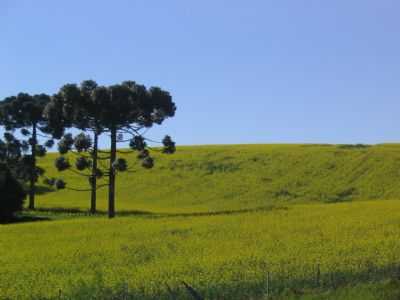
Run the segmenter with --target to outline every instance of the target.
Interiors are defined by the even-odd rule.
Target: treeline
[[[137,157],[144,168],[151,168],[155,164],[150,151],[155,150],[168,154],[175,153],[175,144],[169,135],[159,142],[163,146],[153,150],[149,145],[145,132],[154,125],[161,125],[166,119],[175,116],[176,106],[169,92],[157,87],[148,88],[133,81],[128,81],[109,86],[101,86],[91,79],[78,84],[67,84],[61,87],[57,93],[51,96],[44,94],[32,95],[24,93],[9,97],[0,102],[0,125],[5,131],[4,138],[0,140],[0,163],[8,168],[8,172],[25,186],[29,197],[28,209],[35,209],[36,185],[40,177],[47,184],[59,189],[69,188],[74,189],[61,179],[46,177],[45,170],[37,166],[37,158],[45,156],[48,150],[57,144],[60,155],[55,161],[55,167],[60,171],[70,171],[87,178],[88,188],[91,192],[90,201],[90,213],[96,213],[97,190],[108,186],[108,214],[110,218],[115,217],[115,184],[117,173],[129,171],[129,164],[124,158],[118,157],[119,153],[137,152]],[[107,152],[98,148],[99,139],[102,135],[107,136],[110,142],[110,148]],[[118,150],[117,143],[129,142],[130,150]],[[73,153],[76,160],[71,163],[66,154]],[[74,136],[70,131],[74,128],[78,133]]]

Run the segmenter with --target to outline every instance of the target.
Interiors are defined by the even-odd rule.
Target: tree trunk
[[[94,135],[94,141],[92,157],[92,168],[91,177],[92,175],[91,182],[91,204],[90,211],[92,214],[96,213],[96,209],[97,189],[97,167],[98,147],[98,134],[97,130],[95,130]]]
[[[32,129],[31,151],[31,159],[30,174],[30,178],[29,199],[29,209],[34,210],[35,208],[35,191],[36,171],[36,156],[37,136],[37,131],[36,124],[33,124]]]
[[[113,218],[115,215],[115,171],[113,165],[116,159],[116,149],[117,135],[117,131],[115,127],[114,127],[112,128],[111,129],[111,151],[110,156],[109,177],[109,197],[108,214],[109,218]]]

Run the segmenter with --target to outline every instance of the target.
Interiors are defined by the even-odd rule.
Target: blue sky
[[[54,93],[64,83],[93,79],[102,84],[110,84],[129,79],[148,85],[157,85],[170,91],[178,107],[176,117],[149,132],[151,137],[158,138],[167,133],[172,135],[179,144],[254,143],[302,142],[313,143],[374,143],[398,141],[400,136],[400,83],[399,1],[380,0],[290,1],[240,1],[130,0],[98,1],[2,0],[0,4],[0,99],[22,91],[33,93]]]

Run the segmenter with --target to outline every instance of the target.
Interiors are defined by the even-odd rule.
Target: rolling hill
[[[224,210],[246,209],[262,207],[277,203],[334,202],[361,200],[400,199],[400,145],[388,144],[375,146],[353,145],[244,145],[179,147],[175,155],[155,155],[156,166],[151,170],[142,169],[136,161],[135,154],[124,155],[134,169],[128,174],[119,174],[117,181],[117,209],[159,212],[204,212]],[[89,194],[84,192],[66,191],[44,193],[39,198],[39,207],[64,207],[84,209],[89,206]],[[52,165],[56,154],[50,154],[40,163],[48,171],[47,175],[64,178],[70,188],[88,188],[87,180],[69,171],[58,173]],[[106,190],[102,189],[99,193],[99,207],[104,210],[106,206]],[[72,163],[75,157],[70,157]]]

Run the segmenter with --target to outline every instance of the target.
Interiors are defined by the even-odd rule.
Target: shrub
[[[10,171],[5,164],[0,164],[0,221],[6,221],[12,218],[16,212],[21,211],[23,207],[23,204],[26,194],[23,188],[19,182],[12,176]]]
[[[66,185],[66,183],[61,179],[56,179],[55,184],[56,189],[59,190],[65,189]]]
[[[69,168],[70,166],[69,162],[67,161],[69,160],[62,156],[55,160],[55,166],[59,171],[63,171]]]

